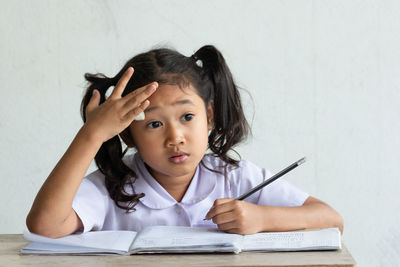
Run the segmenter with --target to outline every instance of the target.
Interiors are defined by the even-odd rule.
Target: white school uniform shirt
[[[145,193],[135,207],[136,210],[128,213],[123,209],[119,208],[110,197],[105,185],[105,177],[98,169],[84,178],[73,201],[73,208],[82,221],[84,227],[83,232],[98,230],[121,230],[140,231],[147,226],[156,225],[165,225],[203,227],[218,227],[211,220],[205,221],[203,220],[216,199],[223,198],[235,198],[245,193],[271,176],[269,171],[258,167],[246,160],[241,160],[237,169],[229,165],[223,174],[210,171],[204,165],[213,170],[221,170],[220,166],[225,166],[224,162],[218,157],[207,155],[201,160],[204,164],[199,164],[192,180],[182,200],[178,202],[152,177],[138,153],[131,155],[124,158],[124,162],[136,172],[137,178],[134,184],[134,193]],[[309,195],[285,180],[280,178],[244,200],[258,205],[280,206],[301,206]],[[132,189],[127,186],[127,192],[132,193]]]

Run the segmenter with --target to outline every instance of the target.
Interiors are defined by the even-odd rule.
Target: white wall
[[[395,0],[279,1],[189,1],[104,1],[10,1],[1,0],[0,13],[0,102],[0,233],[21,233],[25,227],[25,217],[39,188],[80,127],[79,106],[85,84],[83,77],[84,72],[102,72],[108,75],[115,75],[129,57],[158,45],[168,45],[189,56],[203,44],[214,44],[223,52],[238,84],[250,91],[255,103],[246,105],[246,113],[254,114],[253,129],[254,137],[239,148],[244,157],[275,172],[306,154],[308,162],[288,175],[288,179],[313,195],[324,200],[341,213],[345,221],[344,241],[360,266],[400,266],[400,201],[399,197],[400,121],[400,2]]]

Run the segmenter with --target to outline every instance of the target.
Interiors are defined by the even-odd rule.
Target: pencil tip
[[[298,165],[303,164],[306,160],[308,158],[304,157],[298,161]]]

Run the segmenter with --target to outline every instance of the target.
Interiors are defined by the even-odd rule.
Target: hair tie
[[[197,66],[201,68],[203,67],[202,60],[201,60],[196,56],[198,55],[193,54],[191,57],[194,61]]]

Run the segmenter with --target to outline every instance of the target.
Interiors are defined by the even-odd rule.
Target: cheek
[[[158,149],[160,146],[158,142],[157,144],[157,140],[150,140],[147,138],[140,138],[136,146],[136,149],[144,161],[150,165],[154,164],[153,163],[153,159],[160,153],[160,149]]]
[[[194,139],[192,141],[200,143],[204,146],[204,145],[207,146],[208,142],[208,130],[209,132],[208,126],[206,122],[201,123],[196,126],[198,127],[194,127],[192,131],[192,136],[194,136]]]
[[[145,132],[138,130],[140,129],[133,129],[133,126],[130,130],[131,136],[135,147],[138,151],[145,150],[146,150],[147,146],[148,148],[150,143],[151,145],[151,140],[149,140],[149,136],[144,133]]]

